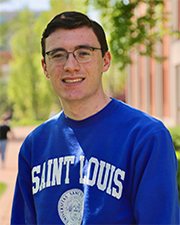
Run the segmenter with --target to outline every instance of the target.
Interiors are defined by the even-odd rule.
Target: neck
[[[70,118],[76,120],[82,120],[87,118],[97,113],[105,107],[111,100],[108,96],[104,94],[101,98],[91,99],[93,100],[89,99],[86,103],[82,100],[81,100],[66,102],[61,99],[61,103],[64,110],[65,115]]]

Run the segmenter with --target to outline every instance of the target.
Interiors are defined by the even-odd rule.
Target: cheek
[[[91,81],[91,85],[95,87],[98,85],[99,86],[100,81],[101,83],[102,75],[102,68],[99,64],[98,66],[98,61],[96,64],[96,67],[94,63],[94,66],[89,69],[89,78]]]
[[[48,70],[48,73],[50,77],[50,79],[55,79],[55,80],[59,79],[62,69],[61,68],[57,66],[55,67],[51,65]]]
[[[49,79],[53,88],[53,89],[57,89],[59,87],[60,81],[59,83],[60,78],[59,73],[57,70],[50,70],[48,71],[49,77]]]
[[[96,73],[101,73],[102,71],[103,66],[103,62],[101,60],[95,59],[94,60],[91,64],[89,64],[87,68],[90,70],[88,71],[94,71]]]
[[[96,61],[96,63],[94,67],[94,74],[97,74],[94,76],[100,76],[102,73],[103,66],[101,61]]]

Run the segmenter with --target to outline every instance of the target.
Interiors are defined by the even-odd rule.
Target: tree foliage
[[[8,96],[14,107],[15,116],[19,118],[23,116],[33,117],[36,119],[46,118],[54,107],[57,109],[59,105],[57,97],[54,93],[48,80],[44,77],[40,61],[41,57],[40,41],[42,33],[46,25],[52,18],[55,14],[60,13],[65,10],[75,10],[87,13],[92,3],[101,15],[101,22],[105,28],[113,57],[115,65],[118,61],[118,65],[122,70],[131,62],[130,53],[133,49],[138,49],[141,54],[148,55],[154,57],[158,57],[155,53],[154,46],[157,41],[161,41],[165,30],[163,25],[167,20],[167,14],[163,13],[164,1],[162,0],[102,0],[94,0],[90,1],[86,0],[61,0],[51,0],[51,10],[48,12],[44,12],[37,16],[37,15],[27,9],[20,12],[17,19],[1,26],[2,35],[1,44],[5,48],[9,39],[9,34],[13,32],[11,40],[11,47],[13,58],[11,65],[11,76],[8,85]],[[115,95],[122,90],[121,83],[124,83],[124,75],[120,78],[119,74],[114,65],[108,73],[104,76],[103,80],[107,90]],[[139,11],[144,7],[144,13]],[[6,96],[4,92],[3,97]]]
[[[86,10],[87,6],[82,4],[84,0],[80,0],[78,4],[75,3],[75,0],[65,0],[63,1],[51,0],[51,5],[52,9],[48,12],[43,12],[39,15],[32,12],[27,8],[18,13],[18,18],[11,22],[11,31],[13,29],[13,33],[10,42],[11,50],[13,59],[11,63],[11,75],[8,84],[8,95],[10,100],[13,104],[14,110],[14,117],[18,119],[25,117],[33,119],[46,119],[49,115],[51,111],[58,111],[60,108],[60,104],[58,98],[54,92],[50,84],[49,80],[45,78],[41,65],[41,51],[40,42],[42,33],[47,24],[52,18],[55,14],[60,13],[65,10],[78,10],[81,2],[81,10]]]
[[[0,3],[7,2],[10,0],[0,0]]]
[[[156,55],[155,48],[155,44],[162,41],[162,37],[167,30],[168,29],[164,27],[164,23],[169,19],[169,14],[164,12],[164,1],[162,0],[103,0],[97,0],[93,2],[96,8],[100,10],[102,18],[102,22],[110,38],[110,47],[114,57],[115,62],[121,62],[120,68],[123,69],[129,64],[131,63],[130,53],[133,49],[137,49],[143,55],[147,55],[155,58],[160,60],[162,59],[160,55]]]
[[[41,57],[40,52],[40,47],[39,43],[40,37],[38,29],[37,29],[39,21],[35,21],[34,13],[27,10],[27,9],[19,13],[18,17],[15,24],[14,24],[16,32],[13,35],[11,39],[11,47],[12,55],[13,59],[11,63],[11,74],[10,79],[8,85],[8,93],[11,100],[14,104],[14,113],[16,118],[26,117],[30,117],[36,119],[41,119],[47,116],[48,110],[50,106],[52,99],[52,93],[49,91],[48,84],[45,78],[44,78],[42,70],[40,72],[41,65],[40,61]]]
[[[51,5],[51,9],[52,7],[51,12],[51,13],[54,18],[54,15],[60,13],[64,11],[70,11],[74,10],[74,11],[78,10],[76,11],[82,11],[80,12],[86,13],[87,11],[88,6],[85,0],[60,0],[62,1],[56,0],[52,0],[50,1]]]

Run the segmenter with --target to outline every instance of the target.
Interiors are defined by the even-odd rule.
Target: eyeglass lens
[[[93,53],[93,49],[91,48],[81,48],[77,49],[72,52],[68,52],[64,50],[61,50],[53,51],[48,54],[49,56],[49,58],[52,64],[62,64],[67,60],[70,53],[74,53],[73,54],[75,58],[78,62],[87,62],[91,60],[92,58]]]

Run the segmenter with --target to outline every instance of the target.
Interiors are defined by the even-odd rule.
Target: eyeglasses
[[[71,51],[67,52],[66,50],[59,48],[45,53],[48,55],[48,56],[51,63],[55,65],[61,65],[65,63],[68,58],[70,53],[72,53],[74,57],[77,61],[77,62],[81,63],[85,63],[91,61],[93,57],[93,54],[94,50],[101,50],[101,48],[90,47],[88,46],[83,46],[78,48],[73,51]]]

